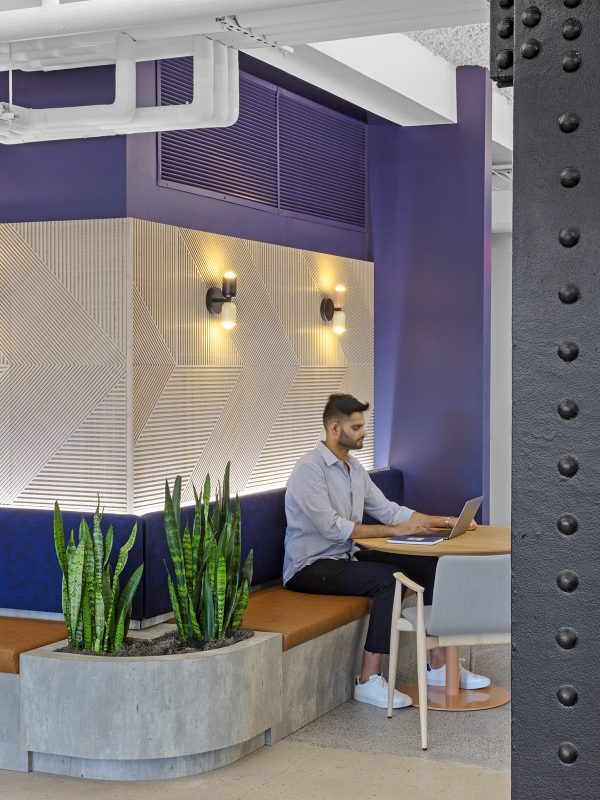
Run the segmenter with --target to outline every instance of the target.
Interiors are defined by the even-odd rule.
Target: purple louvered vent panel
[[[277,96],[276,89],[242,74],[240,78],[240,114],[237,123],[231,127],[168,132],[160,134],[160,179],[170,183],[226,195],[270,206],[277,207]],[[192,58],[181,58],[162,61],[160,65],[160,96],[163,106],[192,100]]]
[[[238,122],[232,127],[160,133],[159,156],[160,181],[170,186],[203,193],[214,193],[244,202],[256,203],[293,213],[312,216],[361,228],[365,228],[366,162],[366,125],[360,121],[307,100],[254,77],[240,73],[240,114]],[[160,98],[163,105],[189,102],[192,97],[192,61],[190,57],[160,61]]]
[[[366,132],[364,123],[285,92],[280,92],[279,103],[280,165],[280,208],[343,222],[362,227],[365,223]]]

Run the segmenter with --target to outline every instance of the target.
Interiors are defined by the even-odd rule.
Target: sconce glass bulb
[[[342,285],[336,285],[335,287],[333,299],[335,309],[341,310],[344,308],[346,299],[346,287]]]
[[[225,302],[222,307],[221,316],[221,325],[224,330],[229,330],[236,326],[236,305],[232,302]]]
[[[345,333],[346,329],[346,325],[345,312],[339,310],[335,310],[333,315],[332,324],[332,329],[335,334],[338,335]]]
[[[227,272],[222,276],[227,279],[234,279],[237,277],[235,273],[230,271]]]

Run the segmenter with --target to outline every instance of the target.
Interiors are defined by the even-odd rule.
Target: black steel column
[[[512,522],[513,541],[512,800],[596,800],[600,797],[600,3],[596,0],[541,0],[535,4],[519,0],[514,5],[514,75],[515,99],[513,265],[513,455]]]

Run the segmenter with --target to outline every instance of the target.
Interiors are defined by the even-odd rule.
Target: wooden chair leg
[[[423,596],[419,593],[417,608],[417,630],[416,634],[417,644],[417,659],[418,681],[419,707],[421,735],[421,745],[423,750],[427,750],[428,743],[427,734],[427,663],[426,634],[424,617]]]
[[[388,675],[388,705],[387,714],[388,718],[392,718],[393,708],[393,698],[395,687],[397,668],[397,664],[399,648],[399,641],[400,635],[394,623],[393,625],[391,635]]]
[[[393,708],[393,698],[395,687],[396,676],[399,645],[399,632],[397,628],[397,620],[400,618],[402,597],[402,586],[398,581],[396,584],[392,614],[390,640],[390,649],[388,673],[388,703],[387,714],[388,718],[392,718]]]

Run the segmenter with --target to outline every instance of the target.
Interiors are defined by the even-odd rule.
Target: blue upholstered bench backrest
[[[61,576],[54,548],[52,511],[9,508],[0,508],[0,608],[28,610],[42,612],[61,612]],[[132,515],[104,515],[103,531],[112,523],[114,531],[113,559],[138,521],[138,536],[129,557],[122,584],[143,560],[145,564],[142,584],[135,597],[132,615],[134,619],[149,619],[170,612],[171,608],[168,594],[164,562],[171,564],[164,533],[163,510],[137,517]],[[240,497],[242,520],[242,556],[244,559],[251,548],[254,552],[254,585],[280,580],[282,573],[286,522],[284,505],[285,489],[278,489]],[[402,472],[394,469],[372,471],[371,478],[391,501],[402,503],[403,493]],[[72,528],[77,532],[82,514],[78,512],[62,512],[67,534]],[[193,507],[184,507],[181,520],[193,522]],[[364,522],[375,522],[366,516]],[[85,517],[91,524],[91,514]]]
[[[285,489],[278,489],[240,497],[242,524],[242,559],[252,548],[254,552],[254,563],[253,586],[282,579],[286,522],[284,502]],[[164,534],[163,511],[157,511],[145,515],[146,566],[145,573],[145,618],[151,618],[169,612],[171,608],[165,578],[165,570],[163,559],[170,565],[170,560]],[[393,469],[372,471],[371,478],[388,498],[402,504],[403,490],[402,471]],[[182,509],[182,521],[188,519],[191,528],[193,520],[193,506]],[[365,517],[365,522],[373,523],[372,519]]]
[[[61,590],[62,585],[61,574],[55,550],[53,531],[53,510],[34,510],[2,507],[0,511],[0,608],[45,612],[60,613],[62,609]],[[121,580],[122,588],[133,571],[143,560],[143,540],[142,519],[131,515],[104,514],[102,528],[104,532],[113,524],[114,540],[111,561],[114,565],[120,548],[130,535],[134,524],[138,522],[138,533]],[[66,537],[74,529],[76,542],[81,517],[85,516],[88,524],[93,525],[93,515],[67,511],[62,513]],[[132,614],[133,619],[141,619],[143,612],[143,589],[139,588],[134,599]]]

